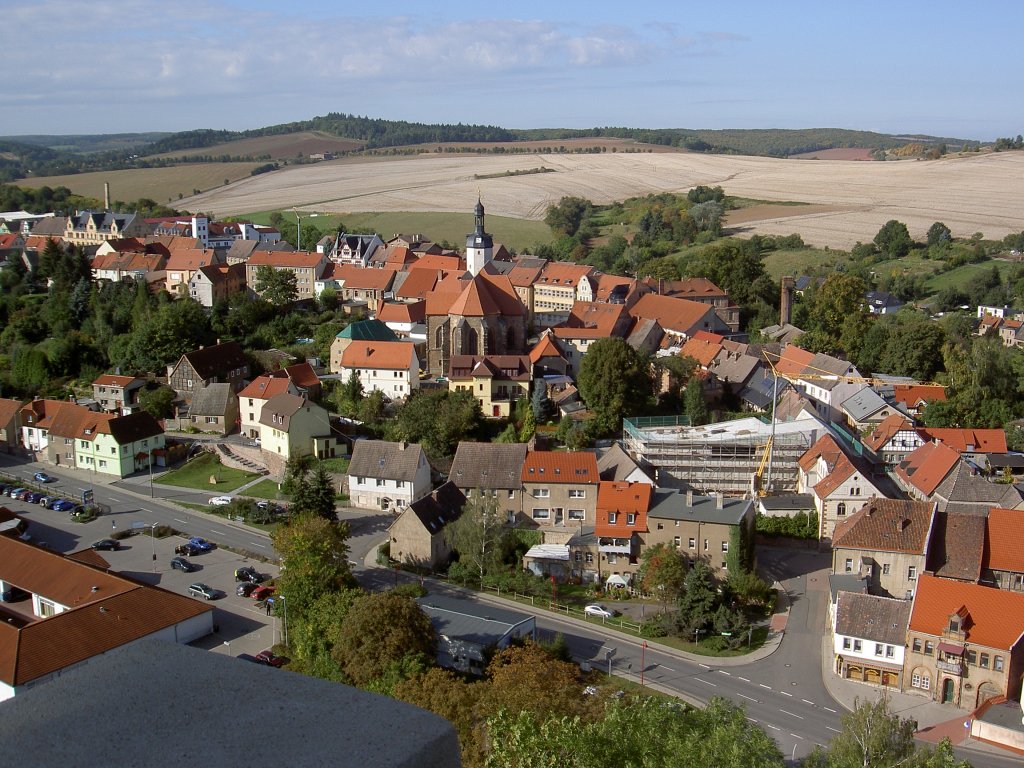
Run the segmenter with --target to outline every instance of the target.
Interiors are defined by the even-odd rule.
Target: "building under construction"
[[[655,469],[657,486],[693,489],[700,493],[720,492],[731,495],[742,495],[758,488],[773,494],[797,492],[798,458],[819,438],[829,431],[825,424],[810,417],[775,424],[774,433],[770,420],[751,417],[697,427],[689,426],[685,417],[638,417],[624,420],[624,447],[642,466]]]

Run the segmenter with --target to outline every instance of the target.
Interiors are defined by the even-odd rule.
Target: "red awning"
[[[960,656],[964,654],[965,650],[964,646],[952,644],[944,642],[939,642],[937,651]]]

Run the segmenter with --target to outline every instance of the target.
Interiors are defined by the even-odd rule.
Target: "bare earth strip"
[[[742,222],[746,233],[779,234],[800,233],[807,244],[845,248],[870,239],[888,219],[905,221],[913,236],[921,239],[934,220],[944,221],[958,237],[980,232],[993,239],[1024,230],[1024,152],[1005,152],[925,161],[871,162],[786,160],[758,157],[705,155],[681,153],[603,153],[599,155],[552,154],[456,156],[430,154],[401,160],[385,159],[369,162],[334,162],[290,168],[246,179],[182,201],[180,207],[226,215],[294,207],[308,211],[343,213],[365,211],[467,211],[480,193],[489,213],[516,218],[541,219],[547,207],[565,195],[577,195],[601,204],[658,192],[684,192],[697,184],[722,185],[729,194],[756,199],[813,203],[814,207],[791,206],[781,218],[773,206],[763,220]],[[550,173],[480,179],[474,177],[542,166],[556,170]]]

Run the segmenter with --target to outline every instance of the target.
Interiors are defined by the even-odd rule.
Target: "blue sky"
[[[684,2],[463,2],[349,2],[257,0],[90,0],[4,0],[5,115],[0,134],[104,133],[205,128],[246,129],[307,118],[333,111],[408,121],[493,124],[511,128],[604,126],[714,128],[787,128],[838,127],[894,133],[922,133],[982,140],[1024,132],[1019,53],[1024,4],[1004,2],[982,10],[948,2]]]

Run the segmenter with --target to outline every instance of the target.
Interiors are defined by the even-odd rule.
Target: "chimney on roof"
[[[398,446],[399,450],[403,451],[407,448],[408,444],[406,441],[399,441]]]
[[[110,210],[110,186],[108,182],[104,182],[104,206],[106,210]]]
[[[866,514],[867,517],[871,517],[876,510],[876,507],[872,505],[872,506],[868,507]]]
[[[898,523],[898,531],[902,531],[909,527],[911,521],[907,518],[902,518]]]

